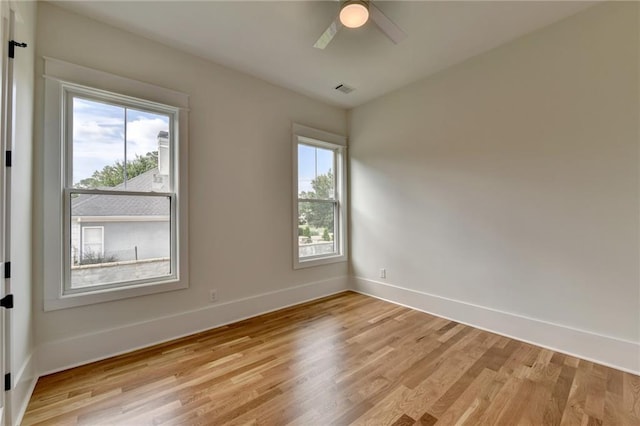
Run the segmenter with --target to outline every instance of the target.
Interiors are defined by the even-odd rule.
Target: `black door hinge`
[[[9,45],[8,54],[9,58],[14,58],[15,56],[15,47],[26,48],[28,44],[20,42],[19,42],[12,40],[9,41]]]
[[[0,299],[0,307],[3,307],[7,309],[12,309],[14,306],[14,299],[12,294],[7,294],[4,298]]]
[[[4,278],[10,278],[11,276],[11,262],[5,262],[4,267]]]
[[[7,150],[5,153],[5,166],[7,167],[11,167],[12,165],[12,151]]]
[[[7,373],[5,374],[4,383],[4,390],[7,391],[11,390],[11,373]]]

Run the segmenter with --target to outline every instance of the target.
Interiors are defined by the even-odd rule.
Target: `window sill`
[[[158,283],[151,283],[123,288],[114,288],[82,293],[63,295],[58,295],[58,297],[44,300],[44,311],[51,311],[118,300],[134,297],[159,293],[188,288],[188,283],[184,280],[172,280]]]
[[[330,256],[318,258],[313,258],[308,260],[304,260],[296,259],[293,266],[294,270],[330,264],[346,262],[348,257],[345,255],[336,255],[334,256]]]

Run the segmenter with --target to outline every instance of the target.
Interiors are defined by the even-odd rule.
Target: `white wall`
[[[32,158],[34,87],[35,29],[37,4],[33,2],[9,2],[9,7],[14,10],[16,17],[14,39],[28,44],[27,48],[16,48],[13,64],[14,70],[14,106],[13,140],[14,144],[12,152],[11,219],[11,291],[14,296],[14,308],[10,313],[10,364],[9,369],[12,374],[13,389],[9,394],[7,406],[14,421],[22,414],[34,383],[36,373],[31,357],[34,346],[32,311]]]
[[[346,286],[347,263],[293,271],[292,267],[291,226],[291,121],[340,134],[346,133],[346,112],[149,40],[69,12],[48,3],[41,3],[38,12],[36,99],[41,106],[43,93],[42,56],[48,56],[186,93],[190,96],[189,217],[190,289],[52,312],[43,312],[42,294],[43,270],[40,231],[35,239],[35,294],[34,301],[36,337],[41,353],[41,371],[48,371],[143,345],[151,340],[211,327],[235,317],[221,313],[231,305],[216,308],[208,302],[209,289],[216,288],[222,304],[267,293],[280,296],[280,304],[293,303],[298,300],[277,292],[321,280],[320,284],[304,287],[300,297],[315,296]],[[41,230],[43,178],[42,111],[36,110],[35,230]],[[236,316],[277,307],[274,296],[251,301],[246,311],[237,311]],[[149,336],[146,328],[160,332],[163,326],[153,327],[154,321],[172,326],[162,334]],[[92,338],[105,346],[86,349]],[[74,352],[81,343],[87,351]]]
[[[488,328],[638,372],[640,368],[639,190],[638,169],[639,80],[638,4],[615,2],[595,7],[352,110],[349,115],[352,261],[357,289]],[[556,336],[534,335],[546,322],[555,325]],[[611,343],[608,353],[598,353],[598,341]],[[497,321],[496,310],[507,314],[504,322]],[[379,268],[386,268],[387,279],[379,279]],[[565,332],[574,337],[565,341],[558,336]],[[528,326],[512,327],[521,318]],[[573,340],[588,339],[581,347]],[[483,307],[474,315],[464,313]]]

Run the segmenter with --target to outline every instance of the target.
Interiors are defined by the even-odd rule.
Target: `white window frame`
[[[346,137],[294,123],[292,128],[293,188],[293,221],[293,268],[298,269],[348,261],[347,230],[347,163],[346,159],[347,151],[347,141]],[[336,210],[334,218],[334,240],[337,252],[330,254],[306,257],[300,258],[299,253],[298,220],[299,216],[298,207],[299,195],[298,180],[298,144],[318,147],[334,151],[336,195]]]
[[[86,230],[91,229],[100,229],[101,239],[100,243],[101,245],[100,256],[104,256],[104,226],[81,226],[81,246],[80,259],[82,259],[85,253],[86,247],[85,249],[86,244],[85,235]]]
[[[166,115],[169,119],[169,131],[171,135],[169,145],[172,160],[175,156],[179,138],[177,133],[179,113],[178,108],[173,107],[103,91],[65,82],[61,82],[63,102],[62,130],[63,150],[63,181],[64,204],[63,211],[64,219],[63,232],[65,245],[64,249],[63,294],[67,295],[99,291],[105,289],[110,289],[134,287],[138,285],[156,285],[164,282],[177,280],[177,257],[174,220],[170,221],[171,248],[170,265],[171,274],[167,276],[162,276],[119,282],[102,283],[95,286],[84,286],[77,288],[73,288],[71,275],[72,255],[70,245],[65,242],[71,240],[71,219],[72,213],[71,198],[72,194],[123,195],[157,197],[162,196],[170,199],[170,218],[176,218],[176,199],[178,194],[174,187],[174,177],[179,170],[174,161],[170,161],[170,187],[169,192],[155,192],[149,191],[139,192],[127,190],[125,181],[125,188],[116,190],[86,189],[73,188],[73,99],[79,99],[108,104],[120,107],[124,109],[134,109],[160,115]]]
[[[49,311],[187,288],[188,284],[188,235],[187,212],[188,189],[187,180],[189,95],[51,58],[45,57],[44,133],[44,204],[45,208],[44,231],[44,267],[47,272],[44,277],[44,310]],[[68,189],[70,167],[64,166],[70,161],[65,132],[69,118],[68,104],[70,97],[77,94],[101,101],[110,100],[127,107],[140,108],[169,115],[174,137],[178,142],[173,144],[171,171],[173,182],[171,207],[174,220],[171,225],[172,245],[172,273],[169,277],[129,282],[72,292],[65,283],[68,278],[65,270],[70,268],[70,207]],[[160,193],[139,193],[138,195],[151,195]],[[113,194],[112,190],[104,193]]]

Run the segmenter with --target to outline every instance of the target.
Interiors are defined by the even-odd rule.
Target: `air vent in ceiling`
[[[348,94],[355,90],[353,87],[348,86],[344,84],[340,84],[334,88],[337,90],[343,93]]]

